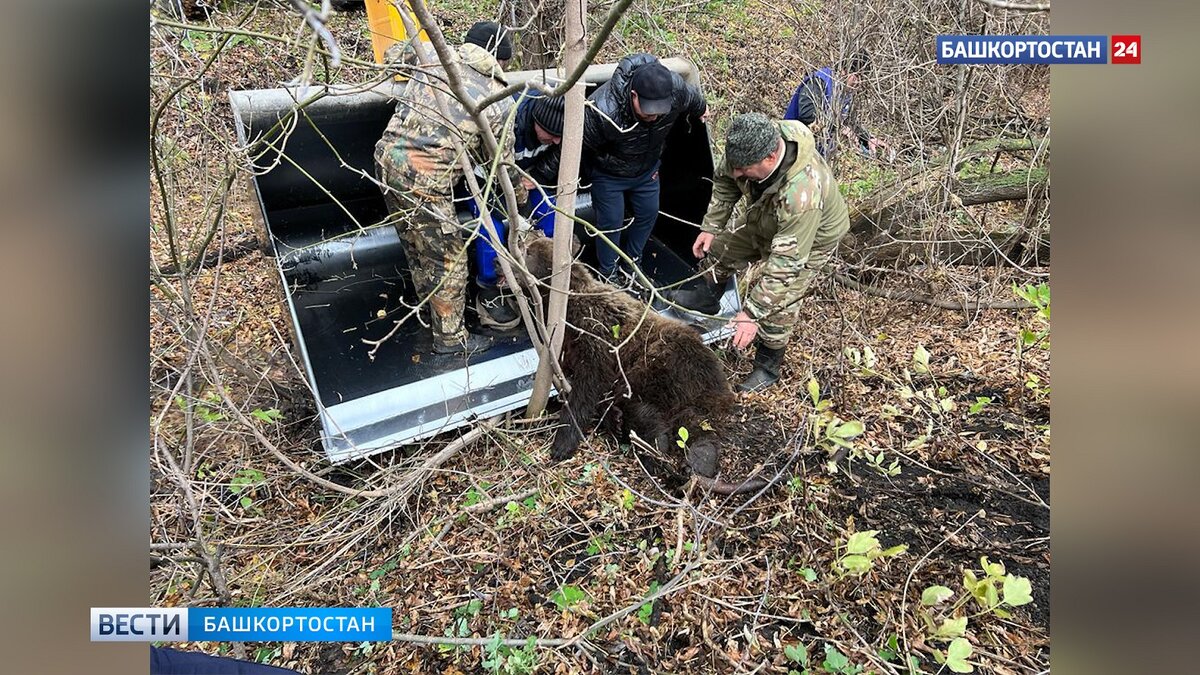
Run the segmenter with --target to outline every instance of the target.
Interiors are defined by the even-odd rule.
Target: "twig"
[[[521,492],[502,496],[480,502],[464,508],[463,511],[472,514],[477,514],[486,512],[492,509],[510,502],[518,502],[531,496],[539,492],[541,488],[535,487]]]
[[[1009,2],[1005,0],[976,0],[984,4],[998,8],[1019,11],[1030,11],[1035,12],[1050,11],[1051,7],[1049,3],[1028,4]]]

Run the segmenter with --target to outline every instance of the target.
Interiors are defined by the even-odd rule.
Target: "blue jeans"
[[[656,162],[652,168],[642,175],[630,178],[611,176],[598,171],[594,172],[591,193],[597,229],[602,232],[627,256],[638,263],[658,216],[660,191],[660,183],[658,173],[660,162]],[[610,276],[615,270],[619,257],[617,251],[602,241],[598,240],[596,250],[600,274]],[[625,199],[627,194],[630,198],[633,214],[633,223],[627,228],[623,228]]]
[[[497,253],[488,234],[481,224],[481,230],[475,244],[475,257],[478,268],[477,284],[491,286],[496,284],[498,278]],[[555,202],[554,197],[544,195],[540,190],[531,190],[529,196],[535,205],[529,219],[531,223],[549,237],[553,237],[555,213],[554,208]],[[495,210],[491,214],[502,245],[507,244],[507,222]],[[467,204],[472,215],[478,218],[481,212],[473,199],[468,199]]]

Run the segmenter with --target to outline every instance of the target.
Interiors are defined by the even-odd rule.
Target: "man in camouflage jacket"
[[[472,117],[450,91],[443,67],[437,66],[415,70],[399,95],[395,112],[375,150],[376,169],[390,214],[389,219],[399,234],[420,300],[429,300],[434,352],[446,354],[470,353],[487,349],[492,344],[489,337],[467,333],[463,320],[468,269],[467,245],[474,236],[486,236],[478,219],[465,226],[459,224],[453,199],[454,185],[464,177],[458,148],[465,150],[473,167],[483,167],[481,187],[486,191],[493,160]],[[476,102],[506,87],[501,62],[511,57],[512,45],[504,28],[492,22],[481,22],[472,27],[456,56],[466,95]],[[500,145],[499,170],[508,170],[520,203],[527,199],[515,167],[511,114],[515,101],[506,97],[484,110],[484,117]],[[389,50],[389,55],[414,64],[415,50],[401,42],[401,48]],[[448,107],[448,116],[441,114],[437,92]],[[494,180],[490,192],[499,194],[501,187]]]
[[[716,172],[712,197],[693,248],[694,256],[705,259],[701,266],[702,286],[668,294],[677,304],[708,314],[716,314],[728,279],[754,262],[766,261],[762,276],[749,290],[741,311],[731,322],[735,329],[734,346],[743,350],[756,340],[755,369],[739,388],[744,392],[769,387],[778,380],[784,349],[794,329],[800,303],[815,273],[828,263],[839,241],[849,229],[848,210],[829,167],[815,150],[813,133],[798,121],[774,121],[757,112],[736,116],[728,130],[725,158]],[[737,204],[745,198],[745,203],[731,223]]]

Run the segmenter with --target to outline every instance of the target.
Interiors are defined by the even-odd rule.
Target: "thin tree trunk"
[[[579,183],[579,169],[582,147],[582,132],[584,112],[584,84],[578,80],[565,96],[564,134],[562,139],[561,158],[557,189],[558,210],[555,216],[553,270],[547,318],[548,349],[544,351],[535,379],[527,416],[536,418],[545,410],[551,382],[551,361],[557,361],[560,355],[566,326],[565,318],[568,299],[574,223],[566,214],[573,214]],[[567,0],[565,4],[564,72],[572,72],[583,59],[586,50],[585,33],[586,0]]]

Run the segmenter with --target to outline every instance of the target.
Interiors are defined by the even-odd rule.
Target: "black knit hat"
[[[746,113],[737,116],[731,122],[727,132],[726,145],[726,159],[730,168],[744,168],[760,162],[777,149],[781,138],[778,128],[770,118],[760,113]]]
[[[562,136],[564,121],[564,99],[560,97],[540,97],[533,102],[532,115],[535,122],[545,130],[555,136]]]
[[[466,34],[465,43],[475,44],[493,53],[498,60],[508,60],[512,58],[513,48],[510,30],[495,22],[482,21],[474,24]]]

